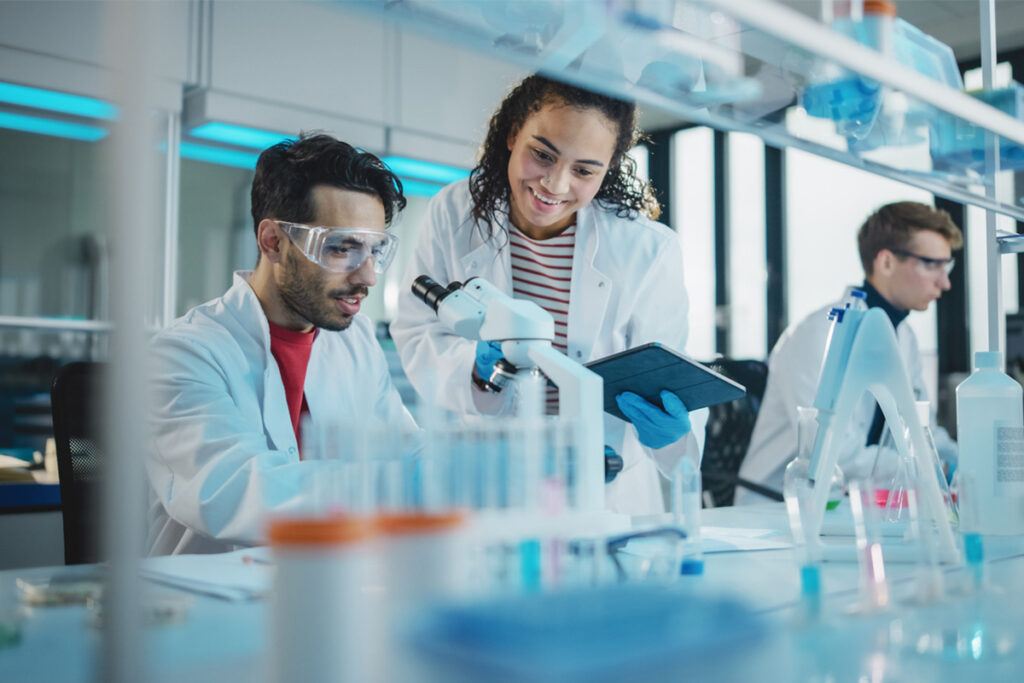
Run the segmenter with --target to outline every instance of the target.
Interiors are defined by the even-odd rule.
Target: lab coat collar
[[[270,342],[269,328],[265,312],[249,281],[254,271],[250,270],[240,270],[234,272],[232,285],[222,299],[226,306],[232,313],[241,326],[252,338],[269,352]]]
[[[269,326],[261,304],[249,282],[253,271],[235,271],[233,279],[233,284],[223,298],[225,304],[235,317],[241,329],[263,350],[263,363],[262,370],[264,387],[262,411],[265,427],[274,448],[297,454],[297,442],[291,421],[279,368],[271,353]],[[318,339],[314,339],[314,351],[317,345]]]
[[[570,305],[568,317],[568,351],[570,358],[578,362],[590,361],[595,341],[599,338],[613,286],[612,280],[598,266],[597,256],[602,240],[602,232],[611,229],[612,222],[601,220],[602,216],[591,204],[577,212],[577,242],[573,260],[573,275],[570,290]]]
[[[459,260],[464,272],[471,276],[483,277],[502,290],[511,294],[512,290],[512,278],[508,232],[510,228],[506,215],[502,213],[499,228],[494,235],[489,237],[481,234],[481,230],[476,226],[471,217],[465,227],[471,248]],[[450,283],[439,283],[446,286]]]

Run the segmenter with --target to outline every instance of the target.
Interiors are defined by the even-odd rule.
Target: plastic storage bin
[[[877,82],[835,65],[823,64],[812,78],[801,97],[801,103],[811,116],[834,119],[837,123],[837,131],[847,137],[853,151],[862,151],[888,145],[904,145],[922,142],[932,113],[929,108],[911,100],[896,108],[886,102],[886,91]],[[832,25],[835,30],[893,59],[926,77],[959,90],[964,86],[953,49],[896,16],[893,3],[867,1],[864,5],[864,16],[861,22],[854,22],[848,16],[838,16]]]
[[[942,113],[935,121],[931,139],[931,155],[936,168],[943,169],[953,168],[974,170],[980,172],[984,171],[985,163],[986,134],[983,129]],[[1024,85],[1015,81],[1010,87],[989,91],[973,92],[968,94],[1018,119],[1024,119]],[[1024,147],[1010,140],[1000,139],[999,150],[1000,170],[1024,170]]]

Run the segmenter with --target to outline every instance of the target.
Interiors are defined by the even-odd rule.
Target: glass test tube
[[[672,506],[674,523],[682,528],[686,535],[681,544],[682,553],[680,571],[683,575],[698,575],[704,572],[704,564],[700,532],[701,522],[701,473],[694,457],[688,454],[682,457],[673,470],[671,482],[672,492]]]
[[[869,483],[866,487],[859,480],[852,480],[849,486],[850,502],[853,519],[860,574],[861,603],[854,611],[865,612],[879,611],[887,607],[889,602],[889,592],[886,577],[878,521],[875,516],[874,495]]]

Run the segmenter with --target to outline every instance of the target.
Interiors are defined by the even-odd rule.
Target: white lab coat
[[[836,304],[831,304],[816,311],[785,330],[773,349],[768,359],[769,373],[764,396],[747,453],[739,472],[741,478],[763,484],[781,492],[785,467],[797,452],[797,407],[813,405],[831,323],[827,315]],[[840,445],[839,464],[847,478],[870,476],[878,446],[865,447],[875,412],[875,400],[866,393],[857,405],[845,436],[836,442]],[[905,318],[896,328],[897,342],[916,397],[920,400],[928,399],[918,344],[915,335]],[[941,454],[953,443],[945,431],[935,425],[933,408],[931,426]],[[764,502],[765,498],[742,487],[737,487],[736,504]]]
[[[238,272],[226,294],[191,310],[154,338],[154,445],[146,462],[152,497],[150,513],[150,554],[220,552],[264,541],[265,513],[295,511],[311,503],[311,484],[325,463],[300,459],[278,366],[271,353],[268,323],[259,301],[248,282],[249,272]],[[348,330],[337,332],[320,330],[313,344],[304,388],[313,427],[337,421],[370,425],[381,423],[397,429],[415,429],[415,424],[392,385],[385,357],[367,318],[357,314]]]
[[[686,343],[688,302],[684,283],[681,245],[676,234],[662,224],[640,217],[629,221],[592,204],[578,211],[576,246],[573,259],[567,337],[568,357],[582,363],[653,341],[681,350]],[[420,233],[417,249],[403,279],[398,315],[390,327],[405,371],[422,398],[462,415],[498,414],[509,411],[505,395],[482,392],[471,381],[476,342],[458,337],[438,321],[434,312],[410,292],[411,282],[424,273],[443,285],[480,276],[511,295],[513,289],[509,247],[502,235],[487,241],[472,222],[468,180],[444,187],[431,201]],[[624,469],[606,489],[606,507],[625,514],[651,514],[665,510],[656,470],[668,474],[686,448],[700,457],[707,410],[693,414],[693,432],[676,443],[657,450],[646,449],[638,441],[633,426],[605,414],[605,441],[623,457]]]

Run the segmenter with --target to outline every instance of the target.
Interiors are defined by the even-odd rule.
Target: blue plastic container
[[[913,144],[923,139],[923,132],[919,135],[914,132],[914,126],[923,127],[930,119],[931,109],[909,99],[905,111],[890,112],[885,116],[885,89],[873,80],[832,64],[824,64],[811,79],[801,96],[801,103],[809,115],[836,121],[838,132],[847,137],[853,151],[862,151],[885,145]],[[913,69],[924,76],[958,89],[962,89],[962,78],[952,49],[903,20],[883,13],[866,13],[861,21],[855,23],[848,16],[837,18],[832,25],[835,30]],[[873,130],[877,125],[883,126],[887,130]]]
[[[931,155],[936,169],[969,169],[983,173],[985,166],[986,133],[983,129],[948,115],[942,113],[934,120],[930,141]],[[1010,87],[987,91],[968,93],[974,97],[1018,119],[1024,119],[1024,85],[1015,81]],[[999,145],[999,167],[1003,170],[1024,170],[1024,147],[1012,141],[1002,138]]]

